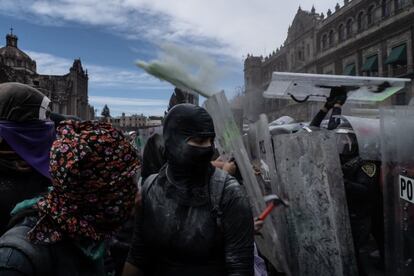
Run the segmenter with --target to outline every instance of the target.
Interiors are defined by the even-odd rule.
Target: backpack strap
[[[222,220],[223,212],[221,206],[222,199],[225,188],[226,179],[227,177],[227,173],[220,169],[216,168],[214,173],[210,180],[209,185],[210,200],[212,209],[211,208],[211,213],[212,217],[216,220],[216,224],[219,230],[222,231]]]
[[[49,250],[47,246],[37,245],[30,242],[27,238],[27,234],[31,229],[31,227],[24,225],[19,225],[12,228],[3,235],[0,239],[0,247],[6,247],[14,249],[19,251],[25,255],[29,260],[32,264],[35,271],[35,275],[50,275],[52,268],[52,262]]]
[[[146,178],[142,186],[142,195],[147,194],[158,176],[158,173],[154,174],[152,174]]]

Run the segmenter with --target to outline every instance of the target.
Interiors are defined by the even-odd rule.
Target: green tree
[[[102,116],[106,118],[111,117],[110,112],[110,111],[109,107],[105,104],[105,105],[101,113]]]

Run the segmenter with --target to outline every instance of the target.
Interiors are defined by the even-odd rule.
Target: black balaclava
[[[215,137],[214,126],[213,121],[211,117],[204,108],[199,107],[192,104],[179,104],[170,110],[165,119],[163,133],[165,144],[165,150],[168,166],[168,170],[167,174],[171,174],[175,182],[183,184],[204,184],[206,177],[211,170],[211,159],[214,153],[214,148],[213,144],[209,147],[200,147],[187,144],[188,139],[195,137]]]

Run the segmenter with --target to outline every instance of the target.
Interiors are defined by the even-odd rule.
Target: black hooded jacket
[[[190,104],[182,104],[173,108],[165,119],[164,134],[167,162],[153,182],[150,176],[144,185],[142,195],[142,208],[138,211],[133,241],[127,261],[142,270],[145,275],[168,276],[217,275],[253,275],[253,218],[246,193],[234,178],[223,172],[219,172],[211,166],[210,160],[214,151],[213,147],[203,148],[190,146],[186,143],[190,137],[214,137],[214,126],[211,118],[205,110]],[[215,210],[212,201],[219,199],[219,211]],[[221,193],[216,192],[219,185],[223,187]],[[224,175],[220,180],[215,175]]]
[[[158,173],[165,163],[166,162],[165,158],[164,149],[164,142],[162,136],[156,133],[155,133],[149,137],[145,145],[143,152],[143,159],[141,171],[141,176],[143,179],[143,181],[152,174]]]

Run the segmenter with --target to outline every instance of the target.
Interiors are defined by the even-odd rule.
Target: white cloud
[[[90,25],[104,27],[108,30],[115,30],[130,38],[146,38],[156,42],[165,41],[178,42],[203,48],[207,51],[218,54],[230,56],[240,61],[245,53],[266,54],[274,50],[281,45],[286,37],[288,25],[291,23],[299,5],[308,10],[317,1],[311,0],[262,0],[258,1],[244,0],[168,0],[52,0],[2,0],[0,4],[0,12],[17,16],[45,24],[51,23],[55,24],[73,22]],[[316,4],[317,11],[326,13],[327,8],[333,9],[337,1],[333,0],[319,0]]]
[[[261,0],[257,1],[245,0],[90,0],[0,0],[0,14],[17,17],[32,23],[55,26],[79,24],[83,26],[93,26],[124,37],[128,39],[148,40],[152,44],[160,45],[165,42],[179,43],[191,49],[196,49],[215,56],[220,66],[226,67],[226,71],[230,71],[241,76],[243,56],[249,53],[266,55],[281,45],[286,38],[288,27],[291,23],[299,5],[306,10],[310,10],[314,2],[317,12],[326,12],[329,7],[333,10],[337,0]],[[129,70],[95,64],[82,64],[88,70],[90,78],[90,88],[118,88],[153,89],[172,89],[169,84],[157,80],[141,71]],[[60,75],[68,73],[73,60],[42,53],[27,51],[37,62],[39,73]],[[128,106],[123,105],[124,111],[134,113],[136,105]],[[153,107],[152,111],[162,113],[162,107]],[[233,88],[231,86],[226,92],[231,93]],[[142,105],[138,108],[148,108]]]
[[[88,68],[89,78],[90,78],[89,87],[90,91],[98,91],[103,87],[110,90],[113,88],[115,92],[117,88],[126,89],[132,91],[143,90],[160,89],[171,90],[171,86],[165,82],[161,82],[145,73],[140,72],[138,68],[135,72],[113,67],[108,67],[92,64],[83,64],[83,68]],[[113,116],[117,116],[124,112],[129,115],[133,114],[156,115],[163,115],[168,105],[168,100],[159,99],[137,98],[112,97],[102,96],[89,96],[89,103],[97,109],[97,114],[99,114],[106,103],[109,106]],[[63,75],[69,73],[69,68],[72,66],[73,60],[44,53],[26,50],[26,53],[37,62],[37,70],[39,74],[54,75]]]
[[[128,87],[138,89],[172,89],[166,82],[162,82],[144,73],[139,69],[133,70],[126,70],[121,68],[84,63],[83,68],[88,70],[90,85],[98,87]],[[69,73],[69,70],[73,63],[73,60],[49,54],[27,50],[24,51],[37,62],[37,70],[39,74],[54,75],[63,75]]]
[[[52,75],[63,75],[69,73],[69,70],[72,65],[73,61],[65,58],[59,57],[46,53],[37,52],[28,50],[24,50],[32,59],[36,61],[37,66],[37,70],[39,74]]]

